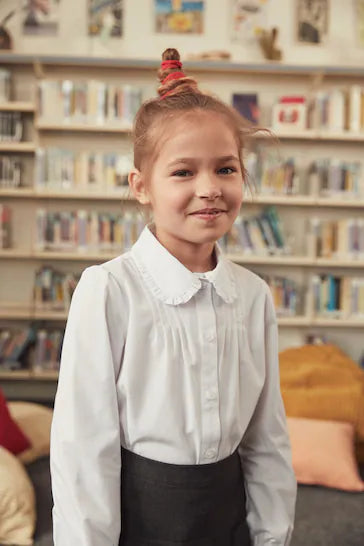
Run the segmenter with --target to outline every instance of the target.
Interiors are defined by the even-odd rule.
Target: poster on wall
[[[364,0],[356,0],[356,14],[357,36],[357,44],[358,42],[359,47],[364,47]]]
[[[323,42],[327,35],[328,30],[329,8],[329,0],[297,0],[297,35],[298,41],[313,44],[319,44]]]
[[[155,29],[157,33],[169,33],[192,34],[192,33],[201,34],[203,31],[204,5],[204,0],[154,0],[155,4]]]
[[[55,36],[58,34],[59,24],[59,9],[61,0],[23,0],[22,8],[23,22],[22,26],[24,35],[43,36]]]
[[[232,41],[242,43],[247,45],[250,43],[255,43],[259,29],[267,27],[267,8],[268,0],[231,0],[231,37]]]
[[[122,37],[122,15],[123,13],[122,8],[123,0],[88,0],[88,32],[89,36],[98,36],[105,39],[112,37]]]

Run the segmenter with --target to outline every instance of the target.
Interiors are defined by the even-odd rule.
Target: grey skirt
[[[159,462],[137,455],[127,450],[122,449],[121,515],[122,527],[119,546],[251,546],[249,531],[246,521],[246,501],[243,475],[239,456],[237,451],[227,458],[215,463],[199,465],[177,465]]]

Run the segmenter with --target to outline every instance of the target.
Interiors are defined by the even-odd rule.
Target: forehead
[[[238,153],[238,145],[236,137],[228,122],[221,114],[213,112],[197,112],[188,112],[183,116],[178,116],[163,124],[163,127],[159,149],[159,158],[178,156],[194,157],[198,155],[229,155],[233,153]]]

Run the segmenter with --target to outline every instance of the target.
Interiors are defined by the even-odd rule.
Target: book
[[[258,98],[257,94],[253,93],[249,94],[235,93],[232,96],[232,105],[244,118],[250,122],[255,125],[259,123],[259,113]]]

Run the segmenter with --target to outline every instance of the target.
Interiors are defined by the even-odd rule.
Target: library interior
[[[224,546],[364,546],[364,0],[11,0],[0,0],[0,545],[35,546],[117,546],[116,532],[125,546],[194,544]],[[79,535],[66,534],[59,506],[61,465],[66,465],[64,485],[71,475],[61,451],[69,440],[76,461],[86,444],[85,437],[104,425],[99,415],[111,412],[106,360],[100,362],[110,318],[121,339],[109,339],[114,362],[113,376],[120,421],[119,447],[168,463],[200,465],[219,464],[239,446],[243,452],[246,429],[236,416],[252,397],[249,384],[239,391],[253,366],[258,377],[262,365],[267,390],[275,361],[297,491],[292,526],[284,536],[279,478],[261,493],[266,499],[260,515],[251,486],[246,485],[250,540],[180,539],[128,540],[122,523],[109,523],[110,534],[88,522],[91,514],[81,512]],[[135,118],[154,99],[157,122],[149,130],[160,136],[152,156],[156,166],[166,142],[172,151],[177,115],[166,118],[184,85],[194,90],[223,102],[245,128],[237,168],[224,163],[204,178],[204,159],[181,163],[170,182],[165,174],[165,195],[173,185],[176,199],[163,197],[173,210],[161,212],[154,204],[158,196],[155,176],[144,187],[143,168],[134,160]],[[225,231],[219,228],[227,211],[202,209],[182,219],[180,234],[172,224],[180,212],[176,192],[195,192],[190,201],[212,207],[229,192],[240,171],[242,184],[240,205]],[[188,267],[181,257],[209,249],[209,269]],[[107,480],[115,461],[99,453],[97,461],[81,462],[85,470],[105,466],[99,478]],[[197,123],[180,120],[179,140],[191,151]],[[268,442],[264,440],[266,475],[275,474]],[[141,355],[145,372],[129,371],[134,352]],[[240,284],[237,305],[229,300],[235,277]],[[217,198],[197,193],[214,182]],[[273,323],[277,331],[277,343],[264,335]],[[219,234],[197,245],[198,232]],[[75,487],[88,475],[73,468]],[[77,307],[90,287],[94,289],[82,311]],[[177,458],[179,426],[186,446]],[[227,133],[236,135],[217,110],[211,115],[224,120]],[[210,304],[202,311],[203,300],[209,284]],[[215,151],[205,145],[203,149],[212,162]],[[157,131],[158,123],[165,123],[165,136]],[[115,280],[106,286],[102,271]],[[69,493],[69,512],[77,509]],[[195,229],[196,237],[191,244],[189,229]],[[240,454],[246,483],[249,477]],[[274,311],[268,322],[269,301]],[[243,438],[225,440],[240,432]],[[145,285],[135,288],[144,274]],[[161,360],[152,363],[154,352]]]

